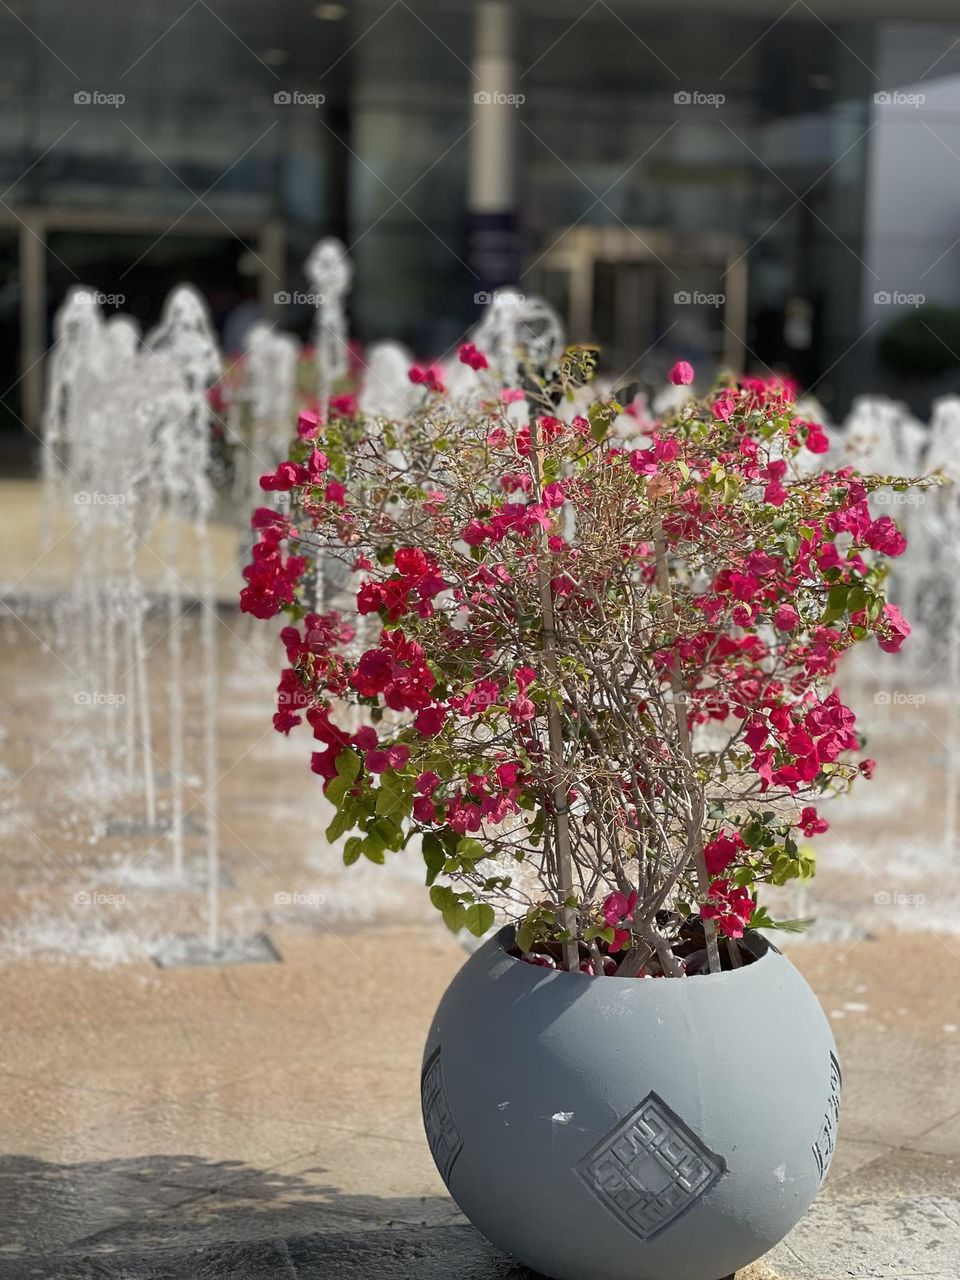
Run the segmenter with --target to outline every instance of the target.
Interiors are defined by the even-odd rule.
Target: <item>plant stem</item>
[[[566,784],[563,777],[564,754],[561,717],[555,694],[558,683],[558,670],[553,593],[546,557],[547,552],[545,531],[541,527],[540,536],[541,553],[537,560],[537,573],[542,615],[543,666],[553,685],[548,691],[548,730],[549,752],[553,777],[552,795],[557,869],[561,903],[573,895],[574,883]],[[576,938],[577,923],[573,909],[561,904],[561,919],[570,938],[563,943],[564,963],[570,972],[579,972],[579,951]],[[540,501],[543,457],[535,409],[530,407],[530,456],[535,500]]]
[[[663,599],[664,618],[671,637],[675,641],[678,634],[666,552],[666,543],[662,523],[657,516],[654,527],[654,543],[657,585]],[[670,668],[670,675],[679,745],[693,776],[696,769],[686,711],[686,696],[677,658]],[[694,847],[698,882],[702,903],[709,895],[710,878],[706,866],[702,834],[702,797],[695,808],[691,807],[688,829],[688,843]],[[715,973],[721,970],[715,921],[703,919],[704,931],[709,971]]]

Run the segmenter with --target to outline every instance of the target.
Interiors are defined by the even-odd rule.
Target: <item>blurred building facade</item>
[[[423,356],[440,355],[458,341],[498,283],[548,295],[568,318],[571,339],[600,341],[611,368],[656,377],[677,357],[791,371],[835,412],[885,375],[876,358],[877,340],[894,315],[924,299],[954,307],[960,300],[960,22],[952,0],[879,0],[867,9],[848,0],[783,5],[757,0],[709,5],[641,0],[463,0],[175,0],[14,0],[0,10],[0,389],[7,432],[36,424],[52,315],[69,285],[83,282],[148,326],[172,283],[190,278],[204,291],[228,346],[236,345],[252,315],[273,314],[283,326],[306,334],[311,314],[301,262],[321,233],[342,236],[357,264],[350,323],[360,340],[398,336]]]

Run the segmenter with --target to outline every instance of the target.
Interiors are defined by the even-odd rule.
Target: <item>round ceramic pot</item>
[[[423,1057],[422,1102],[426,1133],[438,1170],[459,1208],[490,1241],[529,1267],[556,1280],[718,1280],[757,1259],[783,1238],[810,1205],[826,1173],[836,1140],[841,1074],[828,1021],[809,987],[793,965],[759,934],[744,938],[756,961],[729,972],[685,979],[596,978],[533,966],[508,955],[513,930],[505,928],[474,953],[451,983],[437,1010]]]

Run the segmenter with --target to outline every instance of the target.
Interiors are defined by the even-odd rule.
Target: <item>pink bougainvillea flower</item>
[[[816,809],[811,806],[807,806],[802,809],[798,823],[804,835],[809,838],[827,831],[830,824],[824,819],[820,818]]]
[[[722,832],[704,845],[704,853],[707,871],[712,876],[716,876],[725,871],[734,860],[739,852],[746,847],[740,833],[729,835]]]
[[[609,894],[604,900],[601,906],[601,914],[607,926],[615,926],[634,913],[638,899],[638,894],[634,890],[628,895],[618,891]]]
[[[299,438],[304,439],[313,438],[318,433],[320,417],[317,412],[310,410],[304,410],[299,415],[297,422],[297,434]]]
[[[694,379],[694,370],[692,365],[685,361],[677,361],[671,369],[668,376],[671,383],[675,385],[691,385]]]
[[[379,738],[376,729],[372,726],[362,726],[353,736],[353,743],[364,752],[374,750],[379,746]]]
[[[727,937],[741,938],[754,910],[754,904],[750,894],[745,888],[733,887],[728,879],[718,879],[711,883],[707,902],[701,905],[700,914],[703,919],[715,919],[719,933]]]
[[[414,726],[423,736],[432,737],[439,733],[446,721],[448,711],[442,706],[435,706],[425,708],[419,711],[414,721]]]
[[[522,770],[522,766],[517,762],[507,762],[499,765],[496,770],[497,778],[501,786],[509,788],[516,785],[520,774]]]
[[[331,396],[328,403],[329,413],[333,416],[348,418],[356,416],[358,409],[358,402],[356,397],[348,392],[338,395]]]
[[[783,604],[777,610],[774,616],[774,625],[778,630],[788,632],[795,630],[800,621],[799,613],[794,606],[787,604]]]
[[[430,391],[441,394],[445,389],[442,377],[442,369],[436,365],[429,365],[413,364],[408,371],[408,377],[411,383],[424,386]]]
[[[830,445],[829,438],[819,424],[809,422],[806,427],[805,447],[811,452],[818,454],[823,454],[829,451]]]
[[[489,368],[489,363],[485,354],[477,348],[475,344],[467,342],[459,348],[458,355],[460,362],[477,371]]]
[[[866,533],[865,540],[868,547],[890,557],[896,557],[902,555],[906,549],[908,543],[890,516],[882,516],[872,523]]]
[[[712,410],[714,417],[722,420],[728,423],[736,408],[736,402],[731,395],[727,394],[716,399],[712,406]]]
[[[882,629],[877,637],[879,647],[886,652],[898,653],[905,639],[910,635],[912,630],[909,624],[903,617],[898,607],[890,601],[883,606],[883,615],[881,625]]]

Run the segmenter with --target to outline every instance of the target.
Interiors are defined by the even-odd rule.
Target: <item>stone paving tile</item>
[[[787,1247],[781,1245],[766,1259],[785,1280],[955,1280],[960,1273],[960,1203],[957,1199],[926,1197],[853,1201],[819,1199],[788,1238]]]

